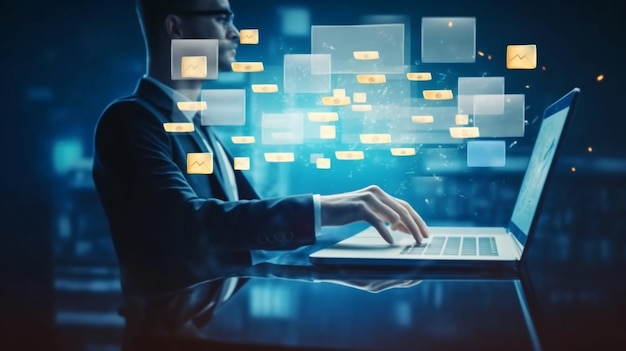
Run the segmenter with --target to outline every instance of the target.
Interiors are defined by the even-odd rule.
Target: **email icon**
[[[354,51],[353,53],[353,57],[357,60],[377,60],[380,58],[379,53],[378,51]]]
[[[506,65],[507,69],[535,69],[537,66],[537,56],[536,45],[532,44],[530,45],[507,45],[507,51],[506,55],[507,59]]]
[[[264,156],[266,162],[278,163],[287,162],[294,162],[295,158],[294,153],[290,152],[274,152],[270,153],[265,153]]]
[[[455,124],[458,125],[468,125],[469,123],[469,118],[468,114],[456,114],[455,117]]]
[[[206,110],[207,106],[206,101],[179,101],[181,102],[177,102],[177,106],[180,111],[190,111],[194,112]]]
[[[389,134],[379,134],[373,133],[375,134],[360,134],[360,139],[361,143],[368,144],[380,144],[391,143],[391,135]]]
[[[248,157],[234,157],[233,160],[233,169],[236,170],[250,170],[250,158]]]
[[[411,73],[407,73],[407,79],[413,81],[428,81],[432,80],[432,76],[431,73],[427,72],[409,72]]]
[[[196,129],[195,128],[193,123],[185,122],[181,122],[177,123],[163,123],[164,130],[167,132],[173,132],[171,133],[180,132],[192,132]]]
[[[213,174],[213,164],[212,153],[187,153],[187,174]]]
[[[366,104],[361,104],[357,105],[352,105],[351,107],[353,112],[367,112],[372,111],[372,105]]]
[[[367,101],[367,94],[364,92],[357,92],[353,93],[353,102],[356,103],[366,103]]]
[[[207,56],[182,56],[181,63],[181,78],[207,78]]]
[[[331,159],[329,158],[325,158],[321,157],[316,159],[316,168],[319,169],[330,169],[331,167]]]
[[[334,112],[308,112],[308,119],[312,122],[333,122],[338,121],[338,113]]]
[[[431,115],[417,115],[415,116],[411,116],[412,122],[418,124],[424,124],[433,123],[434,121],[434,117]]]
[[[335,139],[336,137],[336,127],[333,125],[322,125],[324,126],[320,126],[320,139]]]
[[[478,138],[479,136],[479,131],[478,127],[450,127],[449,129],[451,137],[459,139],[464,138]]]
[[[239,31],[240,35],[240,44],[258,44],[259,42],[259,33],[258,29],[242,29]]]
[[[251,144],[255,143],[255,137],[253,136],[233,136],[232,135],[231,140],[234,144]]]
[[[383,74],[373,74],[369,75],[358,75],[356,76],[358,84],[382,84],[386,83],[386,76]]]
[[[363,160],[364,158],[364,153],[361,151],[336,151],[335,154],[336,158],[340,160]]]
[[[231,62],[231,67],[234,72],[261,72],[264,70],[264,66],[262,62]]]
[[[349,105],[351,101],[349,97],[345,97],[325,96],[326,97],[322,97],[322,104],[326,106],[342,106]]]
[[[391,148],[390,150],[392,155],[395,156],[412,156],[416,154],[416,152],[415,148]]]
[[[345,89],[333,89],[333,97],[345,97],[346,95]]]
[[[429,100],[450,100],[453,98],[453,94],[451,90],[425,90],[424,89],[423,94],[424,99]]]
[[[252,84],[252,91],[255,93],[274,93],[278,92],[278,86],[275,84]]]

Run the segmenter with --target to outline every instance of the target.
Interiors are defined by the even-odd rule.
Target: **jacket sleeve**
[[[156,250],[155,254],[168,250],[193,250],[202,247],[232,251],[260,249],[271,250],[284,250],[315,243],[313,195],[305,195],[259,200],[245,200],[226,202],[216,199],[199,198],[187,181],[180,166],[173,159],[173,145],[160,120],[140,105],[130,102],[119,102],[110,106],[101,116],[96,129],[94,150],[94,180],[109,219],[112,231],[131,237],[123,240],[134,242],[138,249],[142,243],[152,242],[142,249]]]

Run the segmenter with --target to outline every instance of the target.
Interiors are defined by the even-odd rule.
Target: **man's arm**
[[[126,102],[113,105],[105,113],[99,122],[95,137],[94,178],[115,232],[116,226],[126,226],[120,230],[135,236],[142,241],[156,241],[173,249],[200,245],[231,250],[274,249],[291,249],[314,242],[313,203],[312,196],[308,195],[262,200],[245,200],[234,202],[200,198],[189,184],[174,158],[173,144],[163,128],[161,121],[138,104]]]

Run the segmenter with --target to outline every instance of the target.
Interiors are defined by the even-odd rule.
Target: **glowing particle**
[[[485,56],[484,52],[480,51],[476,52],[478,53],[478,55],[482,57],[483,56]]]
[[[492,55],[489,55],[487,56],[488,60],[492,60]]]
[[[546,71],[547,70],[546,66],[543,66],[541,67],[542,71]]]
[[[602,81],[604,79],[604,75],[602,74],[601,74],[597,76],[596,79],[598,82]]]
[[[593,149],[590,145],[587,149],[587,151],[591,153],[593,150]]]
[[[426,205],[430,205],[430,200],[427,198],[424,199],[424,200],[426,204]]]
[[[571,167],[571,172],[576,172],[576,167]]]
[[[530,85],[525,85],[525,88],[528,89],[530,88]]]
[[[450,21],[448,23],[448,27],[451,28],[452,28],[454,24],[452,23],[454,22]]]

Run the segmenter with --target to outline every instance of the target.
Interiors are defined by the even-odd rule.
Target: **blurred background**
[[[455,139],[429,140],[427,134],[394,146],[415,148],[415,156],[391,157],[388,148],[357,145],[350,137],[361,132],[376,132],[381,123],[390,128],[395,110],[365,116],[363,122],[380,123],[373,127],[358,122],[357,112],[337,125],[337,138],[324,142],[315,137],[318,126],[304,120],[302,140],[294,144],[225,145],[236,155],[251,157],[251,170],[245,171],[264,197],[308,192],[325,193],[352,190],[372,183],[410,202],[430,224],[459,223],[490,225],[507,224],[544,108],[576,86],[582,90],[579,106],[556,171],[561,180],[555,186],[562,196],[582,179],[589,179],[589,186],[582,189],[597,215],[612,223],[606,237],[624,231],[623,192],[612,191],[612,186],[621,186],[626,172],[624,131],[626,126],[621,110],[621,93],[624,23],[609,1],[415,1],[332,1],[230,0],[238,29],[259,28],[260,44],[239,46],[238,61],[263,61],[267,69],[262,75],[224,74],[219,81],[207,82],[207,88],[247,89],[245,124],[219,127],[223,137],[254,134],[260,139],[263,114],[332,110],[315,103],[317,98],[333,93],[256,95],[249,91],[250,83],[286,84],[285,55],[312,54],[311,26],[404,23],[404,72],[432,72],[432,82],[402,82],[391,77],[390,91],[368,90],[379,105],[392,106],[406,100],[425,113],[454,110],[458,100],[432,103],[421,99],[421,89],[450,89],[456,94],[460,77],[504,77],[504,94],[524,94],[522,134],[477,138],[496,142],[503,155],[496,163],[472,167],[468,141]],[[0,140],[4,166],[0,174],[2,217],[0,244],[2,283],[2,329],[13,337],[36,336],[25,340],[38,345],[62,344],[64,349],[89,350],[116,350],[123,323],[116,310],[121,302],[116,260],[106,222],[91,180],[92,135],[100,113],[113,99],[130,94],[145,71],[145,52],[132,1],[37,1],[6,2],[1,5],[4,38],[2,85],[3,119]],[[422,61],[422,17],[475,17],[475,62],[430,63]],[[537,44],[538,66],[533,70],[506,70],[507,44]],[[293,163],[269,164],[263,161],[263,151],[289,151],[298,155]],[[557,243],[563,259],[585,248],[555,234],[550,240]],[[339,162],[332,157],[335,150],[363,150],[367,157],[362,161]],[[564,214],[552,208],[559,216],[549,216],[548,225],[578,224],[576,214]],[[626,246],[614,248],[608,238],[605,260],[625,260]],[[331,169],[317,169],[315,158],[332,158]],[[339,73],[330,83],[331,88],[340,88],[346,78]]]

